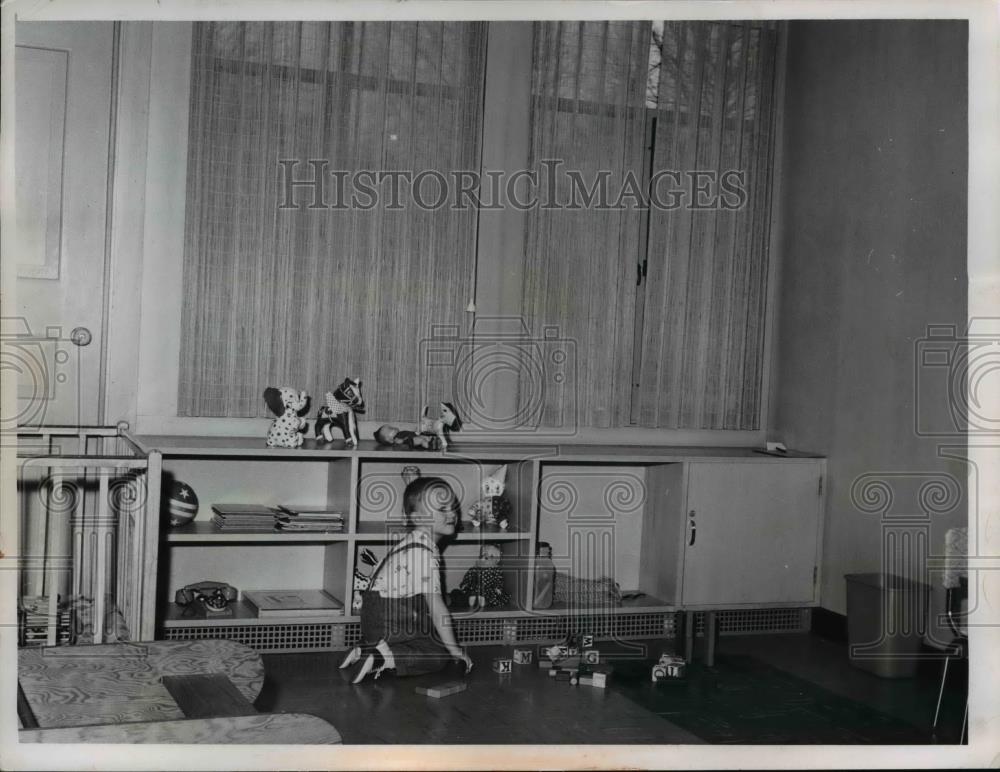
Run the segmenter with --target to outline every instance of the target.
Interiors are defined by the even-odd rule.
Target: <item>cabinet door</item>
[[[691,463],[689,469],[682,600],[685,606],[703,605],[735,606],[749,604],[810,603],[815,600],[815,574],[821,517],[821,462],[792,461],[788,462],[755,462]]]

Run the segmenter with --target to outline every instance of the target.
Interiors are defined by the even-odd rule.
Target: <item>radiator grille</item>
[[[628,640],[673,637],[676,629],[673,612],[607,615],[526,615],[514,618],[468,618],[455,620],[457,638],[466,645],[489,645],[523,643],[543,643],[561,640],[569,634],[593,634],[597,640]],[[283,624],[222,626],[210,625],[164,629],[161,636],[169,641],[207,638],[235,640],[262,652],[271,653],[295,651],[340,650],[356,645],[360,640],[360,624],[356,622]],[[734,635],[808,631],[810,619],[809,609],[762,609],[718,612],[720,635]],[[695,613],[695,633],[702,636],[705,627],[704,613]]]

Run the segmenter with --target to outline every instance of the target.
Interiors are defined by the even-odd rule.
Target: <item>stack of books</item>
[[[314,506],[280,505],[276,514],[278,531],[302,533],[304,532],[319,533],[340,532],[344,531],[344,517],[342,513],[325,506]]]
[[[232,532],[274,532],[276,523],[276,509],[258,504],[229,504],[219,503],[211,505],[214,513],[213,522],[221,531]]]
[[[324,617],[343,614],[343,603],[324,590],[255,590],[243,592],[243,598],[248,608],[256,612],[258,618]]]

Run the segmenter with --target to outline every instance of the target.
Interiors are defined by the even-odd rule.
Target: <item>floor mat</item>
[[[610,687],[647,709],[711,743],[728,744],[925,744],[930,742],[929,733],[860,703],[830,692],[751,657],[717,656],[715,668],[694,664],[689,666],[686,679],[653,684],[650,680],[651,662],[617,662]]]

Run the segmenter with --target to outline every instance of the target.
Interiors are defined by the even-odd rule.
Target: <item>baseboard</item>
[[[838,642],[847,642],[848,638],[847,616],[821,607],[812,608],[810,633]]]

